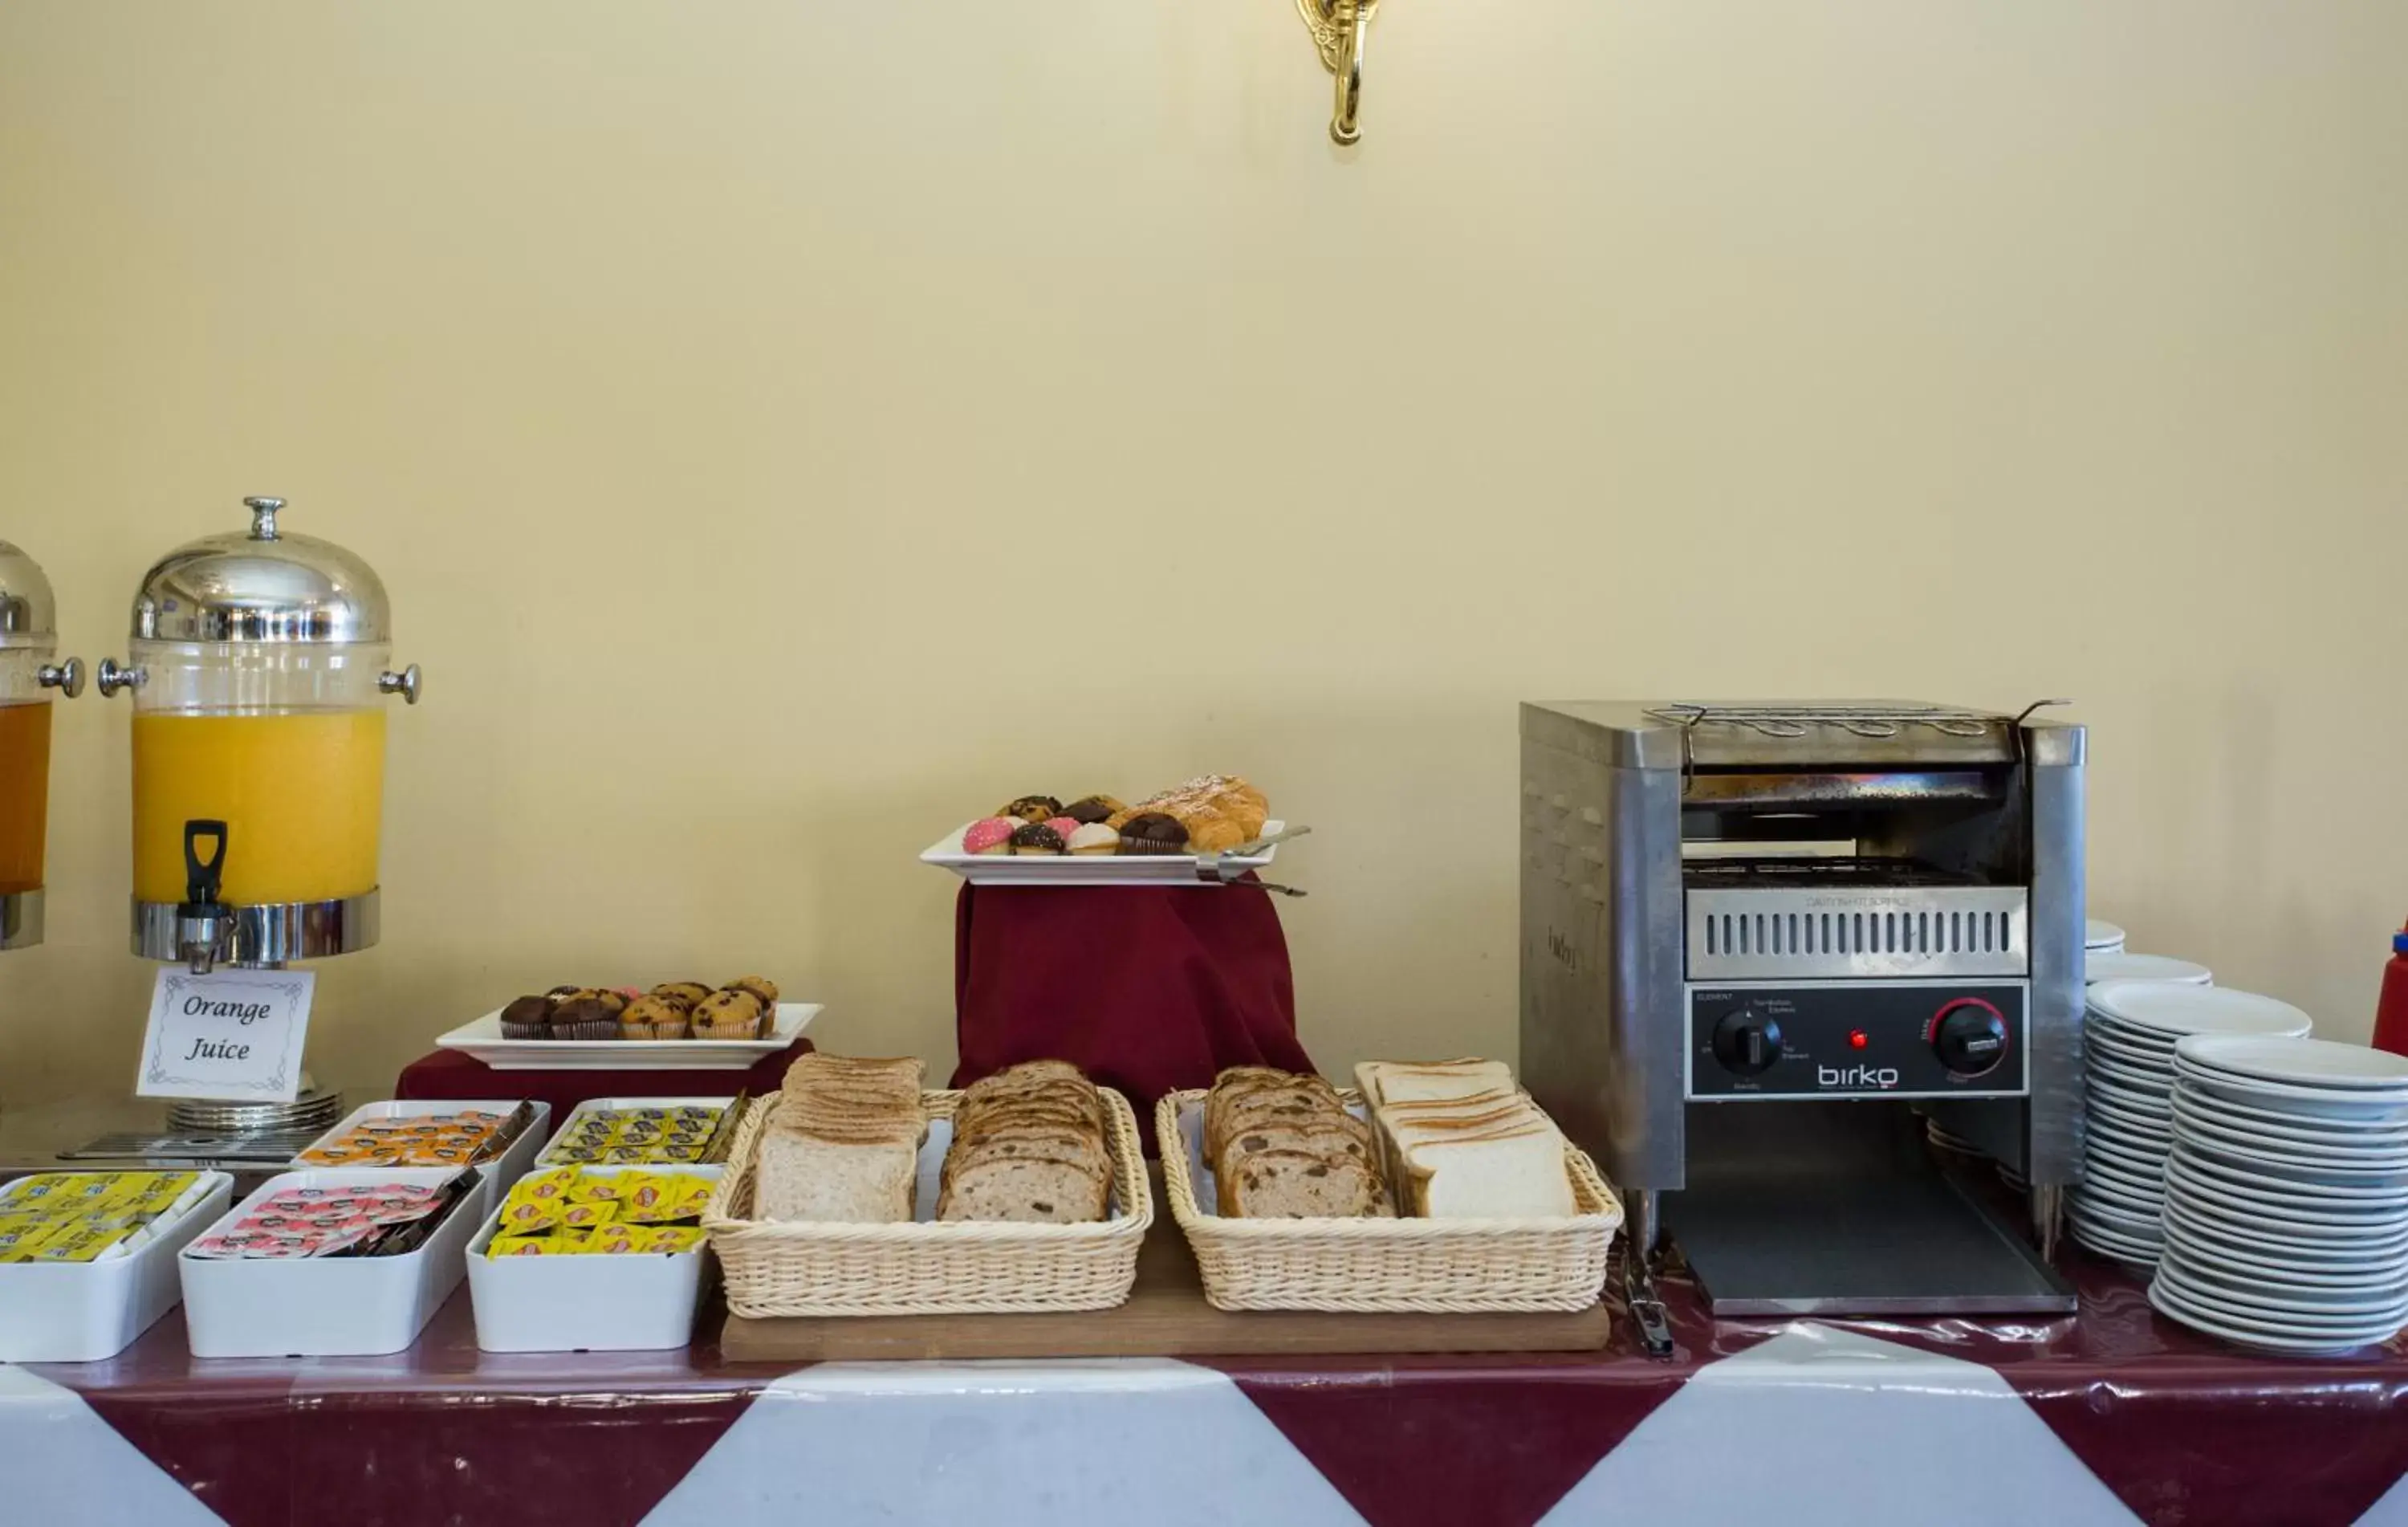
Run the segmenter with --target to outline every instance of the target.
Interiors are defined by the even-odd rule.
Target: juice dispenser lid
[[[51,585],[38,564],[14,544],[0,540],[0,648],[55,645],[55,604]]]
[[[390,640],[390,610],[383,585],[366,561],[332,542],[279,529],[278,517],[283,499],[255,496],[243,500],[253,516],[251,529],[198,539],[169,553],[146,573],[134,605],[132,634],[136,641],[343,643],[384,642]]]

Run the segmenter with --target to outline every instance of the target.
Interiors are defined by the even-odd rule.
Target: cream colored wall
[[[372,1086],[462,1017],[553,980],[770,974],[832,1004],[827,1041],[950,1059],[950,880],[912,859],[946,826],[1024,789],[1140,791],[1206,767],[1245,771],[1319,834],[1283,860],[1305,1036],[1319,1059],[1513,1046],[1515,710],[1521,697],[1902,694],[2000,704],[2071,694],[2093,727],[2093,903],[2148,948],[2191,955],[2358,1035],[2408,887],[2401,532],[2408,411],[2408,7],[2362,2],[1386,0],[1369,66],[1364,147],[1349,159],[1322,138],[1327,90],[1287,0],[1059,0],[915,5],[428,0],[407,6],[14,0],[0,14],[0,528],[51,569],[74,650],[114,653],[141,568],[178,540],[239,524],[242,493],[287,496],[289,525],[355,547],[385,574],[428,700],[394,719],[382,948],[323,967],[316,1058],[337,1080]],[[49,945],[0,961],[0,1077],[11,1101],[128,1083],[150,971],[124,952],[126,704],[88,696],[60,717]]]

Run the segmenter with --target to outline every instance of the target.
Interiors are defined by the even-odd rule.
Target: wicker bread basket
[[[1197,1257],[1208,1303],[1226,1310],[1275,1309],[1345,1312],[1461,1313],[1584,1310],[1597,1302],[1606,1278],[1608,1255],[1624,1209],[1587,1156],[1567,1143],[1566,1160],[1578,1213],[1572,1217],[1474,1219],[1377,1218],[1251,1219],[1209,1214],[1200,1206],[1182,1116],[1202,1107],[1207,1092],[1187,1090],[1166,1095],[1156,1105],[1156,1130],[1170,1211]],[[1340,1095],[1350,1107],[1360,1104],[1360,1094],[1349,1088]]]
[[[729,1310],[746,1318],[1079,1311],[1110,1308],[1125,1302],[1134,1281],[1138,1250],[1154,1216],[1137,1119],[1126,1099],[1111,1088],[1098,1088],[1105,1109],[1116,1217],[1087,1225],[976,1222],[857,1224],[752,1220],[760,1138],[778,1099],[773,1095],[753,1102],[738,1128],[726,1172],[705,1209],[702,1224],[722,1265]],[[928,1091],[922,1096],[930,1119],[952,1117],[962,1093]]]

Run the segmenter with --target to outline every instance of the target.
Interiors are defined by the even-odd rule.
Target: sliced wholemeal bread
[[[756,1170],[755,1212],[762,1219],[878,1223],[906,1222],[912,1218],[917,1150],[908,1138],[889,1137],[847,1142],[816,1137],[774,1122],[763,1132]]]
[[[980,1220],[1027,1223],[1079,1223],[1101,1220],[1107,1213],[1109,1179],[1096,1177],[1076,1162],[1041,1156],[1017,1156],[991,1153],[951,1170],[937,1210],[939,1219],[950,1221]]]
[[[1336,1089],[1318,1076],[1249,1066],[1223,1072],[1205,1102],[1202,1138],[1204,1155],[1212,1171],[1215,1205],[1221,1215],[1258,1217],[1354,1217],[1391,1213],[1375,1138],[1369,1127],[1347,1112]]]
[[[880,1223],[909,1221],[914,1214],[918,1149],[926,1129],[919,1085],[924,1072],[917,1059],[865,1059],[814,1053],[798,1059],[784,1076],[761,1140],[756,1168],[755,1213],[764,1219]]]
[[[1010,1067],[966,1088],[953,1115],[953,1134],[940,1174],[939,1219],[1068,1223],[1103,1219],[1109,1211],[1112,1167],[1102,1097],[1078,1069],[1065,1061],[1041,1060]]]
[[[1215,1178],[1224,1212],[1249,1218],[1361,1217],[1375,1213],[1380,1194],[1377,1172],[1369,1160],[1312,1151],[1268,1149],[1230,1159],[1226,1170]]]

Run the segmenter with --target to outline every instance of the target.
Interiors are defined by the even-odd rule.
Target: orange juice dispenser
[[[75,699],[83,689],[83,666],[78,658],[56,663],[55,607],[50,585],[39,566],[16,546],[0,540],[0,950],[26,947],[43,942],[43,900],[52,690]]]
[[[419,668],[390,670],[391,613],[382,583],[364,559],[334,543],[281,529],[280,498],[247,497],[251,528],[200,539],[172,551],[146,573],[134,605],[130,652],[123,666],[104,658],[96,673],[104,695],[130,689],[133,699],[133,949],[146,958],[183,962],[202,972],[220,963],[258,967],[347,954],[372,946],[379,937],[379,865],[387,697],[419,699]],[[233,1104],[170,1108],[170,1122],[234,1128],[288,1122],[283,1116],[236,1116]],[[329,1096],[306,1094],[291,1107],[323,1113]]]

